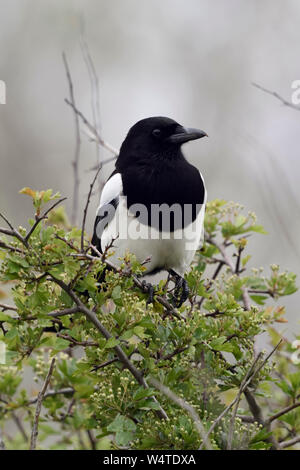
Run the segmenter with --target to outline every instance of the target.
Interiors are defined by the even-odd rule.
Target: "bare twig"
[[[24,441],[27,443],[28,441],[28,437],[24,427],[20,419],[17,415],[16,413],[12,412],[11,414],[12,418],[20,432],[22,436]]]
[[[223,257],[225,264],[229,267],[233,274],[234,272],[235,274],[235,268],[233,263],[231,259],[228,255],[227,253],[224,245],[219,243],[214,240],[210,238],[206,240],[208,241],[207,242],[215,246],[219,251]]]
[[[12,311],[17,312],[17,308],[13,306],[6,304],[1,304],[0,302],[0,309],[4,312],[8,310]]]
[[[91,445],[91,449],[94,450],[98,449],[97,448],[97,440],[95,438],[92,430],[88,429],[87,431],[87,435]]]
[[[99,346],[99,343],[91,341],[77,341],[76,339],[69,335],[65,335],[60,333],[57,333],[56,336],[66,340],[73,344],[77,346],[81,346],[86,347],[92,346],[96,347]]]
[[[276,92],[263,87],[262,86],[258,84],[253,82],[252,85],[255,87],[268,94],[271,95],[277,99],[285,106],[289,107],[298,111],[300,111],[300,107],[285,99]]]
[[[242,286],[242,294],[243,302],[245,310],[249,311],[251,308],[251,301],[249,296],[248,289],[244,286]]]
[[[70,387],[66,387],[58,390],[50,390],[44,394],[43,399],[44,399],[58,395],[65,395],[74,394],[74,389]],[[29,406],[33,404],[37,403],[38,399],[38,395],[37,397],[33,398],[26,403],[26,406]]]
[[[118,150],[113,147],[108,143],[102,139],[98,132],[94,127],[83,114],[80,110],[67,99],[65,99],[66,104],[73,108],[74,111],[79,117],[86,126],[87,128],[90,132],[92,136],[92,140],[94,140],[100,145],[107,149],[110,152],[116,157],[118,156]]]
[[[32,431],[31,435],[30,450],[34,450],[36,449],[36,445],[38,433],[38,425],[42,404],[43,399],[51,379],[55,363],[55,358],[53,358],[51,362],[49,370],[42,388],[38,395],[37,400],[37,404],[35,414]]]
[[[23,253],[22,250],[19,249],[11,245],[9,245],[0,240],[0,248],[4,248],[3,249],[18,253]],[[0,228],[0,233],[5,233],[4,231],[5,229]],[[11,233],[10,235],[12,235]]]
[[[86,203],[84,210],[83,218],[82,222],[81,241],[81,250],[83,253],[84,249],[84,235],[86,219],[88,209],[92,193],[93,189],[94,186],[98,176],[101,169],[101,165],[96,172],[92,182],[90,185],[90,189],[88,195]]]
[[[99,365],[95,365],[91,370],[93,372],[112,364],[116,362],[120,360],[116,357],[114,358],[113,358],[104,362]]]
[[[178,355],[185,351],[190,347],[188,346],[183,346],[185,347],[180,347],[176,348],[173,352],[166,355],[158,358],[156,361],[156,363],[160,362],[161,361],[165,361],[170,360],[177,355]]]
[[[77,306],[73,306],[75,307],[68,308],[61,310],[53,311],[48,313],[47,315],[51,317],[59,317],[72,314],[79,313],[80,311]]]
[[[242,246],[239,246],[238,251],[236,264],[235,271],[236,274],[239,275],[241,271],[240,268],[241,256],[244,249]]]
[[[74,112],[75,126],[75,138],[76,136],[75,148],[74,159],[72,163],[74,175],[73,199],[72,204],[72,210],[71,221],[72,225],[76,225],[77,221],[78,212],[79,196],[79,188],[80,184],[79,173],[79,163],[81,142],[80,135],[80,127],[78,114]],[[74,89],[71,75],[65,52],[62,55],[68,82],[69,90],[70,101],[75,107],[75,102]]]
[[[101,160],[101,163],[94,166],[88,169],[87,171],[91,172],[97,170],[99,167],[100,166],[102,167],[107,164],[110,163],[116,159],[116,156],[111,156],[113,157],[109,157],[105,159]]]
[[[28,247],[27,240],[15,229],[7,218],[1,213],[0,212],[0,217],[5,221],[10,228],[12,230],[2,229],[1,227],[0,231],[1,233],[17,238],[27,249]]]
[[[276,413],[272,416],[267,419],[266,422],[268,424],[277,419],[283,415],[296,408],[300,406],[300,401],[298,401],[289,406],[286,407]]]
[[[279,444],[279,448],[282,449],[293,446],[294,445],[300,442],[300,436],[297,436],[287,441],[283,442]]]
[[[254,423],[255,421],[253,417],[254,416],[252,416],[237,414],[237,418],[241,419],[242,422],[249,423]]]
[[[93,124],[99,135],[101,135],[101,130],[100,107],[99,86],[99,82],[98,77],[94,63],[92,58],[90,52],[85,36],[84,25],[83,25],[80,44],[84,60],[86,64],[89,76],[91,88],[91,105],[93,117]],[[96,162],[97,168],[101,165],[100,150],[100,146],[96,141]],[[98,188],[100,194],[102,187],[100,179],[98,181]]]

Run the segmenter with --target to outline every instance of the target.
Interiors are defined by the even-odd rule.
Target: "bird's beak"
[[[168,137],[167,141],[174,144],[182,144],[189,141],[199,139],[203,137],[208,136],[207,133],[202,130],[197,129],[193,128],[186,128],[182,127],[180,131],[181,132],[179,132]]]

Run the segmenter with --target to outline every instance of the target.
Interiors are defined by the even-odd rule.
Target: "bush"
[[[127,255],[119,269],[111,265],[108,251],[102,259],[79,228],[69,227],[58,197],[49,190],[40,192],[25,188],[22,192],[32,197],[36,212],[28,230],[20,226],[17,231],[5,218],[9,228],[1,229],[0,250],[1,267],[0,278],[5,291],[9,285],[13,305],[0,304],[0,340],[6,344],[6,363],[0,367],[0,417],[2,425],[2,445],[9,449],[45,448],[58,449],[112,449],[116,448],[149,449],[251,449],[290,448],[299,441],[300,421],[300,373],[295,346],[276,332],[274,324],[284,322],[284,307],[277,304],[278,298],[296,292],[294,274],[280,271],[274,264],[266,276],[261,269],[248,270],[248,237],[252,232],[265,233],[256,222],[254,214],[243,215],[243,208],[237,204],[216,200],[208,203],[205,222],[205,242],[186,277],[190,288],[189,301],[178,309],[173,308],[174,296],[171,279],[161,281],[156,288],[155,303],[147,306],[147,286],[141,282],[140,276],[145,268],[137,263],[133,255]],[[271,346],[269,353],[256,351],[257,337],[267,330]],[[25,388],[22,377],[32,373],[37,386]],[[7,426],[12,418],[19,431],[12,436]],[[44,205],[52,201],[52,206],[44,213]]]

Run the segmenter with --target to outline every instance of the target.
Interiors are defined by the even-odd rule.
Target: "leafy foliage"
[[[156,287],[156,299],[153,305],[146,305],[147,293],[137,281],[144,268],[128,253],[120,269],[113,269],[108,260],[95,256],[87,239],[81,251],[81,230],[69,226],[62,207],[57,207],[47,213],[48,219],[41,216],[44,205],[60,198],[50,190],[37,192],[25,187],[21,192],[32,197],[36,213],[29,223],[34,228],[28,239],[29,230],[19,226],[16,234],[2,233],[0,247],[2,298],[9,287],[13,305],[0,304],[0,340],[6,344],[6,363],[0,365],[0,416],[5,444],[9,448],[28,448],[29,434],[34,417],[36,397],[48,372],[52,357],[56,356],[56,365],[43,400],[43,412],[39,419],[38,447],[51,449],[76,448],[196,449],[205,444],[190,414],[161,391],[145,385],[153,377],[194,408],[207,432],[214,425],[209,437],[213,449],[268,449],[275,446],[285,448],[300,430],[300,407],[296,404],[300,394],[300,365],[291,360],[293,346],[286,338],[278,345],[280,337],[273,325],[285,322],[283,306],[276,304],[279,299],[296,291],[295,274],[280,271],[278,265],[272,265],[268,275],[260,269],[246,269],[251,256],[246,253],[250,233],[265,233],[253,214],[243,215],[243,207],[220,200],[209,202],[206,213],[204,245],[186,276],[190,289],[189,302],[176,310],[172,307],[173,295],[171,280],[163,280]],[[238,394],[254,360],[257,336],[268,331],[272,347],[279,345],[268,362],[263,355],[256,358],[256,368],[249,381],[244,398]],[[23,376],[25,370],[33,373],[37,388],[25,387]],[[6,424],[12,417],[19,423],[19,432],[12,436],[6,429]],[[82,306],[102,324],[100,329],[84,312]],[[254,400],[261,413],[260,417],[254,414],[250,398]],[[291,409],[271,421],[272,415],[294,405]],[[133,367],[120,359],[120,349]],[[169,419],[160,419],[159,412],[162,408]],[[225,409],[236,398],[235,406]]]

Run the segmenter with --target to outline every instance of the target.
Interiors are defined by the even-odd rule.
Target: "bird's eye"
[[[155,129],[152,131],[152,135],[157,138],[159,138],[161,135],[161,130],[159,129]]]

